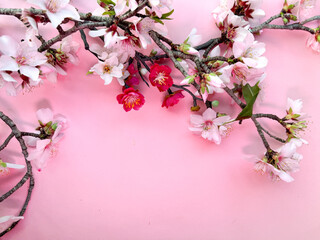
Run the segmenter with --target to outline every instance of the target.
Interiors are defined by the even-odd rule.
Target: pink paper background
[[[303,239],[320,240],[320,198],[319,103],[320,57],[304,46],[308,34],[304,32],[265,30],[258,40],[266,43],[266,55],[269,60],[265,90],[265,101],[256,110],[283,115],[287,97],[304,99],[304,111],[310,115],[309,126],[304,136],[311,144],[298,150],[304,155],[300,172],[293,174],[295,181],[290,184],[282,182],[272,182],[266,177],[254,172],[252,163],[246,160],[251,155],[261,155],[264,149],[251,121],[244,121],[242,125],[235,124],[230,135],[218,146],[193,135],[188,129],[191,100],[188,96],[177,106],[169,110],[161,108],[162,96],[155,88],[141,88],[147,102],[140,111],[125,113],[115,98],[122,88],[115,82],[108,86],[103,86],[103,80],[96,76],[86,76],[86,72],[96,61],[95,57],[82,49],[79,53],[81,63],[77,66],[71,66],[66,77],[61,78],[57,84],[47,83],[41,87],[17,97],[9,97],[2,91],[0,98],[1,110],[13,118],[21,129],[31,130],[36,122],[35,111],[41,107],[50,107],[57,113],[61,113],[68,117],[70,125],[65,138],[60,145],[58,154],[41,173],[35,172],[36,183],[33,196],[24,218],[12,232],[2,238],[6,240],[80,240],[84,239],[137,240],[214,240],[232,240],[236,239],[255,240],[283,239],[298,240]],[[176,42],[183,41],[193,27],[197,27],[204,40],[218,36],[210,14],[219,1],[192,1],[174,0],[174,21],[168,23],[170,35]],[[14,18],[0,16],[0,35],[14,33],[17,39],[21,38],[24,27]],[[0,215],[17,212],[26,194],[25,187],[0,205]],[[11,176],[0,178],[0,194],[16,183],[23,173],[12,170]],[[268,17],[280,12],[282,0],[267,1],[262,5]],[[73,4],[86,13],[95,8],[95,1],[73,0]],[[12,144],[8,151],[0,153],[0,157],[21,162]],[[1,0],[0,7],[22,7],[22,1],[15,0],[8,3]],[[266,121],[267,126],[274,132],[282,130],[274,123]],[[8,132],[0,124],[0,136],[2,141]],[[176,72],[175,81],[179,83],[179,76]],[[229,113],[239,108],[228,108]],[[228,104],[230,100],[224,100],[221,104]]]

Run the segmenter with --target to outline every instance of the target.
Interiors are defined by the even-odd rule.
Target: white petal
[[[10,168],[17,169],[21,169],[25,168],[25,165],[14,164],[10,163],[6,163],[7,167]]]
[[[102,36],[106,34],[106,29],[101,29],[97,30],[93,30],[89,31],[89,36],[94,37]]]
[[[0,72],[0,74],[5,81],[10,82],[17,82],[11,75],[4,72]]]
[[[2,55],[0,58],[0,71],[18,71],[19,69],[19,67],[16,61],[11,57],[6,55]]]
[[[13,56],[11,57],[15,57],[17,56],[17,52],[19,48],[19,44],[12,38],[9,36],[3,35],[5,36],[0,37],[0,53],[1,51],[4,55]]]
[[[21,74],[22,74],[30,78],[35,81],[39,81],[39,74],[40,72],[38,68],[30,66],[21,66],[20,69]]]
[[[207,110],[202,114],[204,121],[211,120],[215,119],[216,117],[216,113],[213,109],[209,108],[207,108]]]

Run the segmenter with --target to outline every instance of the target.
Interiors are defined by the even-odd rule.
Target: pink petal
[[[38,120],[39,120],[43,123],[45,124],[51,121],[53,121],[53,113],[51,109],[47,108],[41,108],[43,109],[39,109],[36,113]]]

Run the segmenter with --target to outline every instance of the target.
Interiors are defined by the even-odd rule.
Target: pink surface
[[[265,100],[258,110],[283,114],[287,97],[304,99],[304,111],[311,115],[308,129],[303,137],[311,143],[299,150],[304,156],[300,172],[293,174],[294,183],[274,182],[254,172],[252,163],[245,159],[252,154],[261,154],[264,150],[252,123],[245,120],[242,125],[235,124],[230,135],[218,146],[193,135],[188,129],[191,99],[187,97],[177,106],[168,110],[161,108],[162,96],[156,88],[142,89],[147,101],[140,111],[125,113],[115,99],[121,88],[116,82],[107,87],[98,76],[86,76],[86,72],[96,61],[94,57],[82,49],[79,53],[81,61],[80,66],[71,66],[67,77],[61,78],[57,85],[47,83],[41,87],[17,97],[7,97],[3,91],[0,96],[1,110],[16,120],[20,129],[31,130],[36,122],[35,111],[40,107],[51,107],[55,112],[65,114],[71,123],[65,138],[60,144],[58,156],[40,173],[35,172],[36,184],[32,199],[25,216],[15,229],[2,239],[9,240],[80,240],[84,239],[137,240],[210,240],[239,240],[299,239],[320,240],[320,198],[319,103],[320,57],[304,46],[308,33],[269,30],[265,30],[259,40],[266,43],[268,61]],[[191,1],[175,0],[174,20],[167,25],[174,41],[183,41],[193,26],[197,27],[204,40],[219,35],[209,15],[219,1]],[[15,213],[25,197],[25,189],[21,189],[11,198],[0,205],[0,216],[10,212]],[[24,27],[11,17],[0,17],[0,35],[15,32]],[[265,1],[263,7],[268,17],[279,12],[282,1]],[[15,172],[11,177],[1,178],[0,193],[12,186],[22,174]],[[74,0],[73,4],[83,11],[94,10],[95,1]],[[9,3],[0,3],[0,7],[8,6],[21,7],[21,1],[14,0]],[[267,122],[270,129],[279,130],[273,122]],[[8,156],[16,156],[13,150],[7,150]],[[0,128],[1,140],[7,134]]]

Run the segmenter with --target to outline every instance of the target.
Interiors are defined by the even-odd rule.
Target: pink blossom
[[[308,38],[306,43],[307,47],[309,47],[317,53],[320,53],[320,33],[315,33],[317,34],[311,34]]]
[[[46,137],[46,139],[28,138],[27,143],[29,150],[29,155],[27,159],[33,163],[39,171],[46,166],[48,160],[56,155],[57,149],[57,145],[64,135],[63,132],[65,130],[67,121],[65,117],[59,114],[53,116],[53,112],[47,108],[45,109],[40,109],[37,111],[37,115],[40,125],[37,129],[41,135]]]
[[[295,180],[289,174],[282,170],[280,170],[276,168],[272,165],[268,163],[263,160],[259,160],[255,165],[254,168],[258,173],[259,171],[262,175],[265,174],[269,174],[270,177],[273,181],[282,180],[286,182],[291,182]]]
[[[278,161],[277,165],[282,171],[289,172],[295,172],[299,170],[299,164],[303,157],[302,155],[296,152],[296,148],[297,148],[296,142],[295,142],[291,140],[289,143],[287,143],[277,150],[278,154],[279,153],[278,157]]]
[[[97,30],[93,30],[89,31],[89,35],[92,37],[95,37],[104,36],[104,43],[105,43],[104,47],[111,47],[116,43],[127,38],[128,37],[122,36],[120,36],[117,31],[117,27],[116,25],[112,25],[109,29],[105,29],[105,28]]]
[[[163,11],[171,11],[172,7],[172,0],[149,0],[149,2],[152,8],[152,11],[154,11],[158,17],[161,17],[163,13],[166,13]]]
[[[136,35],[140,40],[142,48],[146,49],[148,45],[152,43],[152,40],[150,36],[149,37],[149,32],[150,30],[154,30],[163,35],[166,35],[167,31],[166,27],[163,25],[156,24],[156,22],[150,18],[146,17],[141,20],[137,20],[133,21],[135,25],[135,31]]]
[[[118,16],[124,13],[128,10],[134,11],[138,6],[137,1],[135,0],[115,0],[114,3],[115,1],[114,11],[115,9],[116,16]]]
[[[75,20],[80,21],[80,16],[77,10],[73,6],[69,4],[70,0],[28,0],[26,1],[37,6],[44,10],[46,10],[46,14],[48,17],[54,28],[57,28],[58,25],[62,23],[65,18],[70,18]]]
[[[236,58],[240,58],[241,56],[242,61],[249,67],[258,68],[262,68],[266,67],[267,63],[268,62],[266,57],[262,56],[265,51],[265,44],[263,43],[258,43],[258,42],[254,40],[254,36],[250,32],[243,41],[233,43],[233,49],[234,57]]]
[[[221,138],[227,135],[228,131],[230,127],[230,116],[227,115],[223,116],[218,116],[216,112],[213,109],[209,108],[201,115],[197,115],[191,114],[190,119],[192,127],[189,127],[189,129],[197,134],[200,134],[203,138],[216,143],[216,144],[220,144],[221,142]]]
[[[256,84],[257,81],[261,80],[261,79],[263,76],[264,72],[262,69],[248,68],[249,67],[245,64],[240,62],[234,63],[236,64],[231,65],[232,70],[231,71],[231,79],[232,79],[234,83],[241,84],[245,85],[248,81],[252,85]]]
[[[230,0],[220,0],[220,4],[217,8],[216,7],[212,13],[214,18],[217,25],[225,20],[225,19],[230,12],[231,11],[241,17],[246,21],[249,21],[250,25],[257,25],[259,22],[260,18],[264,17],[265,15],[264,11],[263,10],[259,8],[261,4],[262,0],[236,0],[238,1]]]
[[[286,117],[287,119],[300,120],[305,116],[305,115],[306,114],[301,112],[303,105],[303,103],[301,99],[294,100],[290,98],[288,98],[287,101],[287,108],[286,106],[287,115]]]
[[[100,77],[106,82],[103,84],[107,85],[110,84],[113,79],[113,78],[117,78],[118,82],[122,87],[124,85],[124,81],[121,77],[123,76],[123,64],[119,62],[117,53],[112,53],[103,61],[98,60],[98,63],[93,66],[90,70],[90,72],[100,75]]]
[[[197,31],[197,29],[195,28],[193,28],[187,38],[184,42],[185,43],[181,44],[179,48],[180,50],[181,51],[187,54],[194,54],[198,56],[200,56],[199,52],[194,48],[194,47],[200,43],[202,38],[201,35],[196,35]]]
[[[9,61],[4,61],[0,62],[1,66],[0,72],[2,68],[2,70],[6,70],[13,69],[9,71],[15,71],[19,70],[20,74],[25,76],[36,82],[40,81],[39,80],[39,76],[40,72],[38,67],[46,62],[47,58],[41,53],[37,51],[37,46],[30,47],[27,43],[23,42],[19,43],[15,41],[15,40],[8,36],[0,36],[0,52],[7,56],[4,58]],[[8,58],[11,57],[15,60],[15,63]]]

